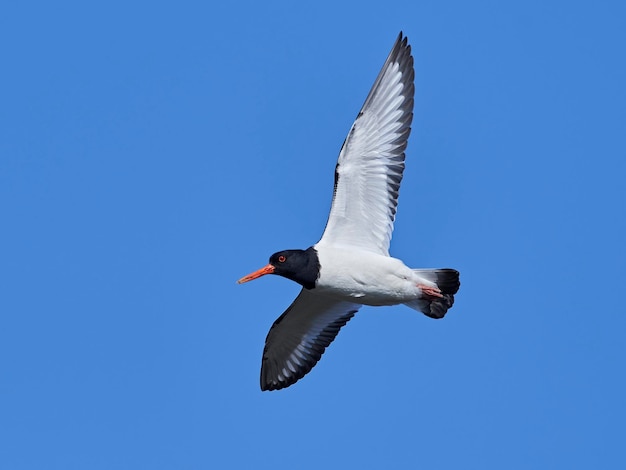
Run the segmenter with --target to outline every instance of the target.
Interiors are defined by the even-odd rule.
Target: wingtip
[[[275,391],[287,388],[299,381],[302,378],[311,370],[312,366],[306,370],[301,371],[296,375],[287,376],[279,377],[276,379],[271,379],[266,372],[267,372],[263,366],[261,372],[260,385],[261,391]]]
[[[404,35],[404,34],[401,30],[396,40],[389,55],[388,60],[394,62],[399,60],[404,63],[407,68],[411,70],[411,73],[413,73],[413,62],[412,51],[411,46],[408,41],[408,36]],[[410,76],[410,80],[413,81],[413,76]]]
[[[401,30],[398,35],[395,42],[395,45],[401,45],[402,47],[406,47],[408,42],[408,37],[405,35],[404,34],[402,30]]]

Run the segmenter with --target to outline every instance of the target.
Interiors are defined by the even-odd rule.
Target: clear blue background
[[[0,468],[7,469],[408,468],[479,469],[625,468],[625,310],[624,305],[626,216],[626,7],[619,1],[576,2],[408,1],[392,2],[237,2],[7,2],[0,8]],[[391,253],[414,267],[457,267],[463,276],[456,305],[444,320],[434,321],[404,307],[363,309],[342,331],[316,368],[295,386],[279,392],[261,393],[258,379],[263,341],[271,324],[296,296],[298,285],[273,276],[239,287],[234,281],[264,264],[274,250],[307,247],[319,239],[329,210],[336,156],[347,132],[400,29],[410,37],[416,68],[415,115]]]

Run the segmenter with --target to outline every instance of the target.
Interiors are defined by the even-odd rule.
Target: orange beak
[[[258,278],[265,275],[274,273],[275,269],[270,263],[268,265],[248,275],[243,277],[237,281],[238,285]]]

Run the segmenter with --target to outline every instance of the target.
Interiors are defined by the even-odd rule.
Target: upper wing
[[[341,328],[354,316],[360,305],[337,300],[303,289],[291,305],[274,323],[267,336],[263,355],[261,373],[261,390],[277,390],[290,386],[309,372],[319,360],[327,347],[335,338]]]
[[[345,141],[340,152],[336,169],[333,201],[327,226],[320,242],[350,246],[387,255],[397,206],[398,192],[404,169],[405,152],[413,115],[414,79],[413,58],[406,38],[400,33]]]

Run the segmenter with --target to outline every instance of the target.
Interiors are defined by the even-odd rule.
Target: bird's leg
[[[434,297],[439,298],[443,298],[443,296],[439,288],[435,287],[428,286],[423,284],[418,284],[417,287],[421,289],[422,293],[426,296]]]

